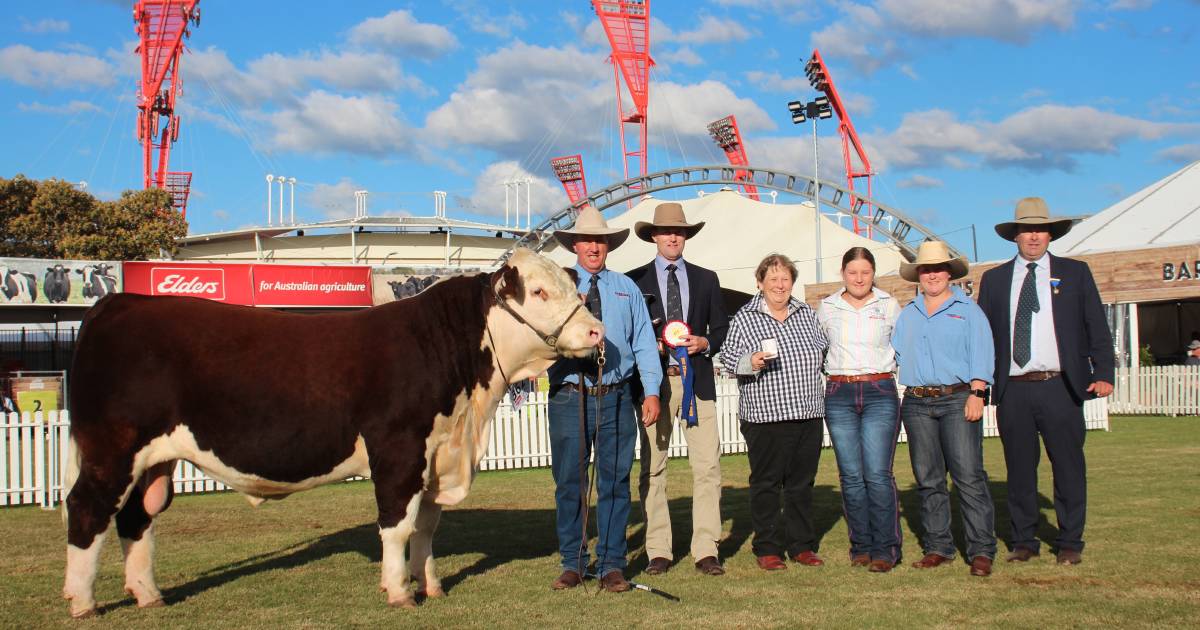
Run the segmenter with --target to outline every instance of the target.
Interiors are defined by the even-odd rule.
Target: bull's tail
[[[77,444],[71,435],[68,440],[68,449],[67,449],[65,466],[62,473],[62,488],[60,496],[61,515],[65,526],[68,522],[68,515],[67,498],[79,475],[81,462],[81,456]]]

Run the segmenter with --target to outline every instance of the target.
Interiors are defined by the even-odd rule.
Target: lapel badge
[[[1060,294],[1059,288],[1061,283],[1061,279],[1057,278],[1051,277],[1050,282],[1052,289],[1054,295]]]

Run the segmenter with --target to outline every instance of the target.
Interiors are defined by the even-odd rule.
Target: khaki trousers
[[[641,439],[639,490],[646,520],[645,545],[647,557],[674,560],[672,530],[668,508],[666,469],[670,441],[682,397],[682,382],[679,376],[668,376],[664,381],[660,393],[661,410],[659,420],[648,429],[639,423]],[[678,421],[686,439],[693,479],[691,556],[696,560],[718,555],[717,545],[721,537],[720,496],[721,492],[720,441],[714,401],[698,400],[698,426],[688,427],[682,419]]]

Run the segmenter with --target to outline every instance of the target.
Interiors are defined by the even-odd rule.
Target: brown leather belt
[[[872,382],[891,379],[893,378],[893,373],[877,373],[875,374],[847,375],[830,375],[827,377],[829,381],[843,383],[866,382]]]
[[[681,372],[680,371],[680,367],[676,365],[670,365],[666,367],[666,376],[680,376]]]
[[[1057,377],[1061,375],[1061,372],[1057,371],[1033,371],[1021,375],[1009,376],[1009,381],[1046,381]]]
[[[904,395],[919,398],[929,398],[945,396],[960,392],[969,390],[970,385],[965,383],[959,383],[952,385],[914,386],[905,388]]]
[[[603,396],[611,392],[618,391],[625,385],[625,381],[621,381],[617,383],[595,386],[581,387],[578,383],[565,382],[552,385],[550,395],[553,396],[562,389],[565,388],[577,392],[583,392],[590,396]]]

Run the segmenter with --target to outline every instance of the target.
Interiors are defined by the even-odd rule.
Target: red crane
[[[630,159],[637,159],[636,173],[644,176],[647,171],[647,120],[649,77],[649,69],[654,63],[649,54],[650,40],[650,0],[592,0],[593,7],[600,19],[612,49],[611,59],[614,69],[617,109],[624,164],[625,179],[630,178]],[[621,86],[622,78],[632,100],[633,110],[627,114],[624,107]],[[626,125],[634,125],[637,144],[632,150],[626,138]]]
[[[747,157],[735,116],[730,115],[710,123],[707,127],[711,137],[726,154],[730,164],[737,166],[746,166],[748,162]],[[744,184],[740,187],[752,200],[759,201],[758,187],[753,184]],[[748,182],[753,180],[746,170],[736,170],[735,179]]]
[[[873,196],[872,191],[872,171],[869,159],[853,125],[849,114],[837,93],[831,76],[818,51],[814,49],[811,57],[805,66],[805,72],[813,88],[827,96],[831,105],[839,120],[839,132],[842,142],[847,184],[852,196],[850,201],[853,212],[854,230],[856,234],[870,233],[870,224],[860,225],[858,214]],[[855,181],[859,179],[865,179],[867,192],[865,199],[855,194]],[[851,154],[852,147],[861,165],[861,169],[855,169]],[[868,215],[872,212],[868,206]]]
[[[199,0],[138,0],[134,8],[133,16],[139,38],[138,52],[141,58],[141,76],[137,97],[138,114],[136,136],[143,149],[143,184],[145,188],[161,188],[170,192],[173,206],[186,218],[186,208],[192,172],[167,172],[171,145],[178,139],[180,120],[175,111],[176,100],[180,90],[179,61],[184,48],[183,39],[189,35],[188,23],[200,24]]]
[[[576,155],[553,158],[550,161],[555,174],[562,184],[571,203],[574,204],[587,196],[587,190],[581,155]]]

